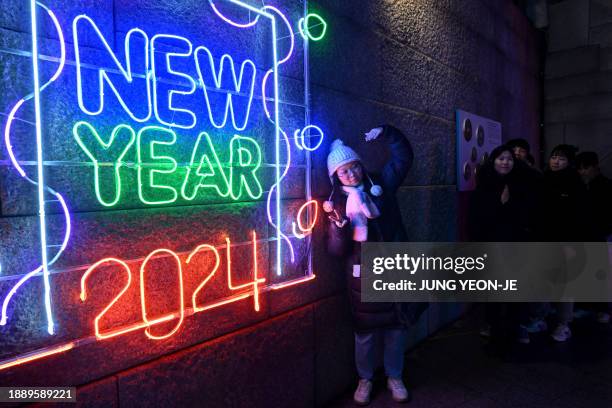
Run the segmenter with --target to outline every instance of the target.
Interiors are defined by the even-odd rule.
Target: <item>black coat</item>
[[[352,231],[349,223],[343,228],[337,227],[335,223],[329,221],[328,232],[328,250],[331,255],[344,258],[345,273],[348,281],[349,293],[354,326],[355,331],[369,331],[379,328],[393,328],[406,327],[414,323],[428,305],[423,303],[391,303],[385,302],[371,303],[361,302],[361,278],[353,277],[353,265],[361,264],[361,243],[352,240]],[[380,218],[368,220],[368,242],[399,242],[407,240],[407,235],[402,222],[400,210],[396,197],[397,190],[405,178],[413,160],[413,151],[407,139],[399,130],[391,126],[387,125],[379,139],[388,144],[391,152],[391,158],[380,175],[372,175],[372,180],[383,188],[383,194],[379,197],[369,196],[381,212]],[[347,197],[340,191],[336,191],[333,197],[334,207],[341,215],[345,213]],[[372,184],[364,177],[364,190],[369,193]]]
[[[542,240],[550,242],[574,242],[589,241],[591,218],[588,212],[586,189],[575,169],[569,167],[555,172],[548,169],[544,172],[543,195],[543,203],[540,233]]]
[[[514,167],[510,173],[504,176],[499,175],[494,169],[492,161],[482,167],[477,178],[477,186],[471,198],[469,216],[469,228],[471,240],[479,242],[526,242],[533,241],[536,237],[536,229],[542,201],[541,195],[542,177],[538,172],[529,168],[516,159]],[[500,201],[505,186],[508,186],[509,198],[505,204]]]
[[[588,212],[590,216],[590,222],[589,241],[606,241],[607,237],[612,234],[612,181],[604,176],[600,174],[586,185],[586,192]]]

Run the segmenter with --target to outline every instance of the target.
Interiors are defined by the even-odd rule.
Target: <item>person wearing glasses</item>
[[[369,174],[358,154],[339,139],[332,143],[327,160],[328,173],[333,188],[329,200],[322,205],[328,216],[328,250],[332,255],[343,258],[348,284],[353,321],[355,344],[355,362],[360,379],[353,398],[357,404],[364,405],[369,404],[375,367],[375,337],[379,333],[384,341],[384,366],[387,377],[387,387],[391,390],[394,401],[404,402],[409,400],[409,393],[402,380],[404,357],[408,330],[428,305],[420,303],[361,303],[361,242],[399,242],[408,240],[402,221],[396,193],[406,176],[413,162],[413,151],[408,141],[402,133],[394,127],[387,125],[373,129],[364,135],[366,143],[381,142],[386,144],[391,155],[380,175]]]

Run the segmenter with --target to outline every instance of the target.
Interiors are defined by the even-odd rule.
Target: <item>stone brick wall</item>
[[[550,154],[551,148],[560,143],[576,144],[583,151],[598,151],[603,172],[609,177],[612,176],[612,110],[610,106],[612,99],[612,3],[605,0],[565,0],[549,6],[549,14],[548,53],[546,57],[546,71],[545,94],[546,100],[545,123],[546,155]]]
[[[187,317],[178,333],[164,341],[151,341],[140,330],[102,341],[93,339],[93,318],[116,293],[126,279],[117,273],[104,272],[88,284],[97,289],[86,308],[78,298],[80,278],[89,264],[106,256],[117,256],[137,266],[149,251],[164,246],[186,254],[205,237],[220,246],[226,233],[248,244],[248,231],[255,229],[260,237],[270,236],[270,228],[265,219],[265,199],[236,202],[208,197],[195,203],[181,202],[156,208],[143,207],[134,195],[112,210],[99,206],[90,185],[79,187],[79,181],[92,179],[92,169],[75,146],[68,125],[84,118],[74,105],[75,75],[69,75],[43,94],[45,133],[50,136],[47,172],[50,185],[67,194],[75,222],[71,245],[55,266],[51,278],[58,335],[46,334],[44,310],[41,305],[42,280],[38,277],[25,284],[11,303],[9,324],[0,328],[0,348],[3,360],[34,349],[77,339],[76,347],[70,351],[0,371],[2,385],[79,385],[79,402],[89,406],[321,406],[352,385],[354,379],[352,335],[339,263],[326,255],[321,228],[315,230],[313,241],[313,269],[317,276],[311,283],[261,293],[261,310],[254,312],[252,298]],[[382,123],[391,123],[404,131],[415,150],[415,163],[398,194],[404,219],[411,241],[452,241],[458,238],[459,203],[455,187],[455,109],[460,108],[502,122],[505,139],[522,136],[537,144],[539,133],[538,35],[511,0],[413,1],[320,0],[307,2],[309,10],[319,13],[329,24],[325,40],[310,44],[310,116],[326,133],[325,143],[312,157],[313,195],[322,201],[330,191],[324,160],[332,139],[341,138],[357,149],[372,171],[382,166],[388,154],[382,145],[363,143],[363,133]],[[85,1],[48,1],[65,28],[76,14],[87,10],[118,49],[128,28],[139,27],[150,33],[181,33],[197,44],[224,33],[208,22],[210,11],[206,2],[95,0]],[[2,269],[0,295],[2,299],[25,271],[37,266],[37,226],[35,188],[22,180],[9,161],[4,143],[0,156],[0,262]],[[31,91],[31,61],[19,51],[29,51],[28,9],[22,1],[5,0],[0,15],[0,107],[3,128],[13,103]],[[295,55],[281,73],[281,108],[289,131],[304,121],[303,43],[297,40]],[[462,305],[432,305],[411,332],[412,346],[462,314]],[[26,102],[14,130],[13,146],[21,160],[33,160],[32,107]],[[304,183],[299,165],[282,202],[294,211],[303,199]],[[273,243],[262,242],[257,253],[261,276],[277,283],[272,264]],[[139,313],[137,289],[126,292],[124,305],[108,317],[128,320]],[[48,20],[41,25],[41,46],[46,54],[58,55],[59,45]],[[272,3],[287,14],[294,26],[303,11],[303,0],[279,1]],[[173,272],[156,276],[157,292],[174,296]],[[53,238],[61,238],[63,222],[60,210],[50,211]],[[298,266],[286,269],[291,278],[301,275],[307,247],[298,245]],[[235,265],[248,265],[249,255],[236,246]],[[226,295],[221,281],[205,292],[212,298]],[[258,41],[252,51],[262,60],[270,56]],[[55,66],[50,59],[41,68],[48,79]],[[303,153],[292,149],[297,164],[305,164]],[[243,37],[238,36],[226,40],[246,48]],[[95,38],[87,38],[87,46],[97,53]],[[259,137],[270,129],[263,124],[255,132]],[[238,279],[247,279],[249,270],[238,272]],[[162,302],[159,311],[173,306]],[[68,60],[75,60],[68,46]],[[272,148],[262,140],[263,150]]]

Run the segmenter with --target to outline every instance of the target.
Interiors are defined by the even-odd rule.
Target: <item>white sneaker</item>
[[[370,396],[372,388],[372,381],[365,379],[360,379],[356,390],[353,397],[355,403],[359,405],[368,405],[370,402]]]
[[[485,337],[491,337],[491,326],[489,325],[485,325],[487,326],[482,327],[479,332],[480,336]]]
[[[409,393],[401,379],[389,377],[387,381],[387,386],[390,391],[391,389],[393,400],[397,402],[404,402],[408,401],[409,397]]]
[[[558,342],[564,342],[568,340],[570,338],[572,334],[570,329],[567,324],[559,324],[551,335],[554,340]]]
[[[606,324],[610,322],[611,318],[610,313],[604,312],[600,312],[597,316],[597,320],[599,323]]]
[[[548,326],[545,320],[534,320],[530,322],[530,323],[526,328],[529,333],[536,333],[543,332],[548,330]]]

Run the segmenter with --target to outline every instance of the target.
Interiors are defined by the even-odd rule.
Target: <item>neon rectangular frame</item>
[[[62,197],[52,190],[45,187],[44,176],[42,113],[40,93],[50,82],[54,81],[61,71],[60,68],[49,82],[41,86],[39,66],[39,57],[48,58],[39,54],[37,4],[47,10],[57,26],[57,20],[48,8],[35,0],[30,0],[31,33],[32,45],[33,90],[32,95],[35,105],[36,155],[38,212],[40,233],[41,265],[39,273],[43,274],[45,292],[44,301],[47,317],[47,331],[53,335],[55,331],[52,313],[49,276],[50,272],[49,268],[65,247],[70,232],[70,221],[67,208]],[[278,76],[279,66],[289,58],[291,51],[282,61],[278,60],[276,17],[264,9],[272,9],[278,12],[287,25],[289,24],[283,14],[272,6],[267,6],[259,9],[237,0],[225,0],[228,2],[270,19],[272,25],[273,67],[271,71],[274,77],[274,105],[275,147],[276,223],[276,275],[282,275],[282,242],[285,237],[281,228],[281,189],[280,182],[283,178],[280,160],[282,129],[280,125],[279,94],[279,85]],[[45,203],[45,188],[54,195],[63,206],[67,217],[67,233],[59,253],[50,261],[47,249],[58,245],[48,245]],[[92,338],[84,338],[63,345],[47,347],[7,360],[0,362],[0,370],[29,361],[68,350],[80,344],[96,340]],[[312,269],[312,252],[308,251],[308,270],[306,276],[269,285],[261,289],[262,292],[281,289],[310,281],[315,278]],[[308,40],[304,45],[304,94],[305,124],[310,127],[309,95]],[[311,179],[310,162],[310,149],[305,149],[307,167],[305,192],[307,200],[311,200],[310,183]],[[206,306],[204,310],[251,296],[247,293]],[[60,64],[62,68],[65,61],[63,38],[60,31],[60,40],[62,44],[62,55]],[[304,13],[307,13],[308,1],[304,0]],[[22,104],[23,100],[16,105],[15,110]],[[27,275],[34,276],[36,270]]]
[[[34,75],[34,90],[36,125],[36,135],[37,155],[36,164],[38,172],[38,194],[39,214],[41,237],[42,267],[45,284],[45,303],[48,317],[48,332],[53,335],[53,326],[51,306],[46,232],[47,228],[45,214],[44,189],[44,180],[41,109],[39,86],[38,47],[36,0],[30,0],[32,29],[32,56]],[[274,81],[274,124],[275,130],[274,134],[275,142],[275,181],[277,186],[275,191],[276,232],[276,258],[275,267],[277,275],[282,275],[282,233],[280,220],[282,215],[281,202],[281,188],[280,184],[281,174],[280,152],[281,134],[279,118],[279,99],[278,70],[279,66],[277,44],[276,17],[272,14],[237,0],[228,0],[228,2],[244,8],[269,19],[271,23],[272,35],[273,66],[272,70]]]

